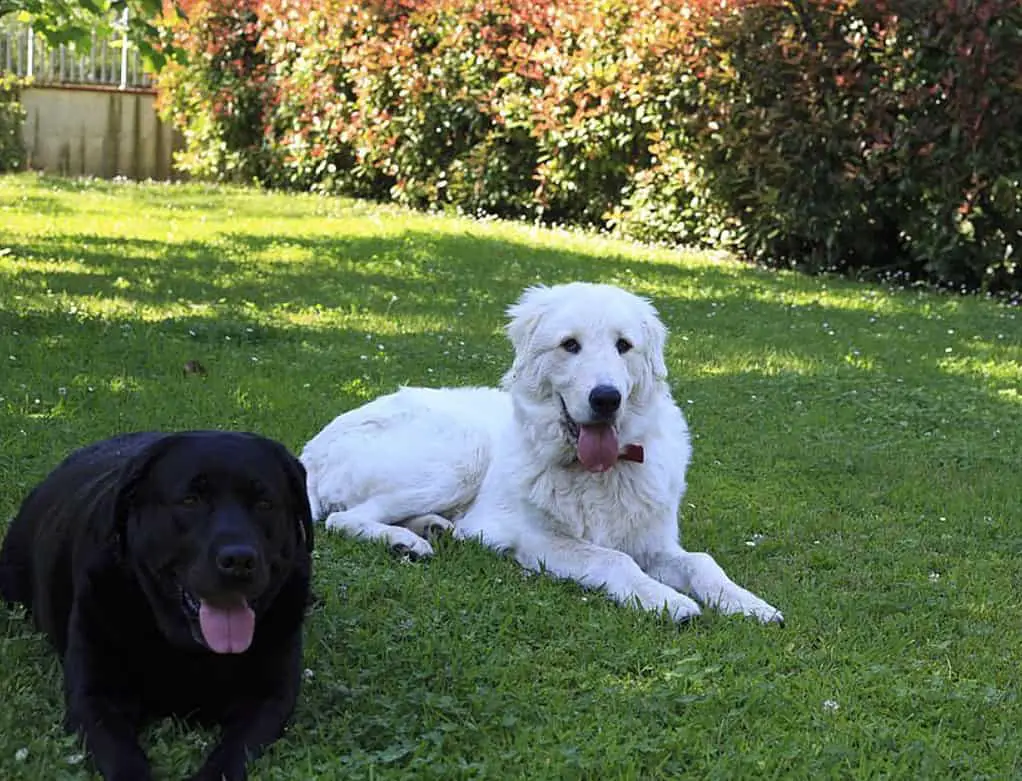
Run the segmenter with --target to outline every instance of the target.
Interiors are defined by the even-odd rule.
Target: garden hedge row
[[[180,164],[196,175],[392,199],[410,205],[607,227],[648,240],[729,247],[765,264],[922,278],[959,289],[1022,290],[1022,273],[1016,264],[1022,221],[1022,9],[1016,0],[789,0],[556,0],[321,0],[195,0],[169,29],[188,61],[168,67],[161,77],[163,107],[184,131],[189,144]]]

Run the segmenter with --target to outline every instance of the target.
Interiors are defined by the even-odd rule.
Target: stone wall
[[[21,101],[26,111],[23,133],[29,169],[72,176],[89,175],[104,178],[120,176],[137,180],[150,179],[162,180],[182,178],[172,170],[172,154],[184,144],[179,133],[160,120],[154,109],[155,95],[151,90],[69,86],[32,86],[23,89]]]

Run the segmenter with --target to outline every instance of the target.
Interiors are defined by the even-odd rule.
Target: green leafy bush
[[[160,110],[163,116],[172,120],[185,136],[185,149],[177,154],[176,165],[196,177],[233,181],[266,181],[270,167],[264,151],[264,129],[270,110],[272,90],[267,78],[267,65],[260,46],[262,31],[255,0],[198,0],[198,2],[177,4],[187,13],[187,19],[173,14],[167,25],[167,33],[172,42],[187,54],[186,62],[170,59],[160,73]]]
[[[20,100],[22,81],[10,75],[0,75],[0,172],[22,169],[25,163],[25,150],[22,132],[25,112]]]
[[[605,226],[645,240],[730,247],[760,262],[815,271],[902,275],[965,289],[1022,289],[1017,263],[1022,227],[1022,82],[1022,7],[1012,0],[969,0],[948,4],[919,0],[728,0],[560,0],[553,4],[524,0],[269,0],[239,4],[218,0],[198,0],[173,28],[174,40],[189,56],[185,65],[172,65],[161,79],[166,109],[185,131],[189,149],[181,161],[194,174],[255,178],[270,185],[392,199],[413,206]]]
[[[352,79],[348,76],[353,64],[346,53],[359,17],[354,5],[328,0],[316,7],[288,2],[266,3],[262,8],[262,50],[272,69],[273,87],[265,136],[273,165],[267,176],[273,185],[283,188],[337,190],[368,196],[386,196],[386,187],[375,171],[359,166],[356,156],[353,131],[357,118]]]
[[[1022,156],[1019,133],[1022,111],[1018,62],[1022,61],[1022,9],[1010,0],[980,0],[948,4],[909,0],[863,3],[804,0],[796,3],[750,2],[706,19],[706,34],[695,42],[692,59],[704,68],[697,111],[687,118],[687,152],[702,169],[712,195],[741,225],[741,250],[760,261],[809,269],[901,274],[965,289],[1018,289],[1022,282],[1015,260],[1022,237],[1019,203]]]
[[[272,133],[284,184],[387,197],[417,207],[454,205],[467,211],[516,216],[528,212],[536,152],[526,123],[515,117],[515,78],[491,43],[490,31],[503,22],[491,9],[460,0],[428,3],[379,2],[356,5],[339,2],[306,6],[273,0],[263,5],[266,50],[275,67],[277,91]]]
[[[176,26],[174,42],[190,55],[187,66],[170,66],[161,81],[167,110],[184,128],[189,150],[183,160],[195,174],[218,175],[231,168],[255,172],[272,185],[386,197],[417,207],[453,206],[467,212],[602,224],[609,218],[634,175],[647,165],[658,96],[639,93],[653,51],[637,56],[642,16],[621,0],[606,0],[598,5],[575,0],[543,5],[522,0],[386,0],[354,4],[339,1],[273,0],[252,7],[258,19],[251,23],[219,0],[201,0],[188,9],[189,23]],[[244,94],[249,93],[266,102],[265,116],[240,112],[228,98]],[[232,139],[231,129],[261,127],[261,144]],[[620,79],[629,78],[635,89],[619,91]],[[254,60],[261,68],[246,70]]]

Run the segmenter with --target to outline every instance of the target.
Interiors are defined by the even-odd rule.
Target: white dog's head
[[[514,361],[503,382],[514,398],[516,406],[548,437],[555,431],[560,443],[590,471],[605,471],[615,465],[623,447],[637,431],[645,409],[666,393],[664,351],[666,330],[650,302],[614,286],[585,283],[573,283],[549,287],[540,286],[527,289],[516,304],[510,306],[507,332],[515,352]]]

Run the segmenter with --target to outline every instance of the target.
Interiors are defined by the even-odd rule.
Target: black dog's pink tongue
[[[255,623],[255,614],[244,599],[240,598],[235,604],[224,607],[212,605],[204,600],[200,602],[199,621],[204,640],[211,650],[218,654],[241,653],[247,650],[253,639]]]
[[[616,432],[612,426],[605,424],[594,424],[590,425],[580,425],[579,437],[577,447],[579,460],[587,470],[595,472],[603,472],[612,468],[618,460],[619,448]]]

